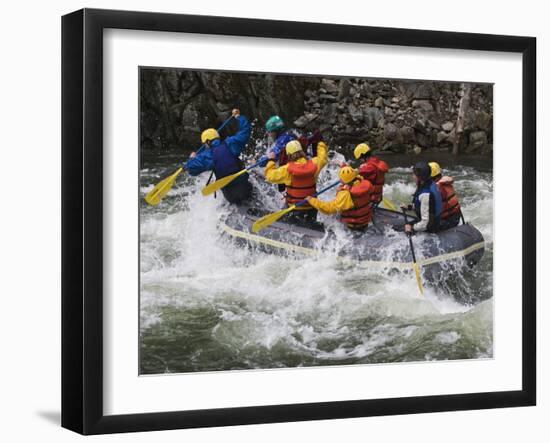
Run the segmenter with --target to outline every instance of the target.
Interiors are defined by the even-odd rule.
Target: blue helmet
[[[266,123],[265,126],[266,131],[271,132],[277,132],[283,129],[285,125],[284,126],[284,122],[278,115],[274,115],[269,118]]]

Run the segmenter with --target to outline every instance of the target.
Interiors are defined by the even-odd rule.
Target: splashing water
[[[481,231],[486,241],[485,255],[475,268],[459,272],[450,269],[447,281],[432,285],[425,283],[425,297],[420,297],[413,274],[386,273],[343,264],[334,254],[305,258],[286,257],[261,253],[237,246],[221,235],[217,227],[219,218],[229,210],[222,196],[205,198],[199,192],[207,179],[206,175],[196,178],[182,178],[158,207],[151,207],[142,202],[140,214],[140,255],[141,277],[140,314],[140,373],[145,374],[224,370],[456,359],[491,358],[493,351],[492,257],[492,173],[456,165],[448,174],[455,178],[455,187],[461,201],[465,218]],[[414,189],[408,168],[393,168],[387,176],[383,195],[395,204],[409,201]],[[282,207],[281,194],[253,173],[251,178],[267,209],[275,211]],[[159,165],[149,165],[141,173],[141,198],[151,189],[162,169]],[[348,233],[334,218],[319,216],[320,221],[334,227],[337,240],[345,240]],[[336,179],[336,166],[329,166],[320,176],[321,186]],[[332,198],[335,191],[328,191],[324,199]]]

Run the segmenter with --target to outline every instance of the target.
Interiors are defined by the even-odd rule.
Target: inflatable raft
[[[230,213],[220,221],[219,226],[222,232],[238,243],[257,248],[265,252],[285,254],[295,254],[312,256],[328,252],[337,254],[342,261],[364,265],[370,268],[374,266],[384,269],[410,270],[412,266],[412,255],[403,230],[404,219],[401,213],[379,208],[375,210],[373,222],[365,232],[354,232],[349,229],[346,242],[336,238],[336,233],[319,222],[306,222],[287,217],[276,222],[256,234],[251,231],[252,224],[267,212],[249,207],[234,207]],[[426,276],[436,278],[439,271],[450,265],[462,267],[475,265],[480,261],[484,253],[484,237],[472,224],[466,223],[436,234],[426,233],[417,233],[413,238],[417,261]]]

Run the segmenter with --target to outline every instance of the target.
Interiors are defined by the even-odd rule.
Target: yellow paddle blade
[[[419,267],[417,263],[413,263],[413,265],[416,277],[417,283],[419,290],[422,295],[424,294],[421,280],[420,271]]]
[[[160,203],[160,202],[172,187],[178,175],[182,172],[183,168],[179,168],[178,170],[168,177],[159,182],[145,197],[145,201],[150,205],[154,206]]]
[[[295,209],[295,205],[291,206],[278,212],[268,214],[258,219],[252,226],[252,232],[257,233],[261,230],[280,219],[281,217]]]
[[[203,196],[207,196],[219,190],[227,185],[241,175],[248,171],[244,169],[234,174],[221,178],[206,186],[201,190]]]
[[[386,208],[393,211],[397,211],[396,210],[395,204],[394,206],[388,199],[384,198],[383,197],[383,202]]]

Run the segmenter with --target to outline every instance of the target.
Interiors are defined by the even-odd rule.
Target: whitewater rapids
[[[481,231],[486,241],[484,258],[475,268],[453,273],[448,280],[431,284],[425,283],[425,297],[420,296],[412,274],[381,273],[343,265],[331,253],[321,257],[299,258],[270,255],[238,247],[221,235],[217,226],[219,218],[227,209],[221,196],[204,198],[199,191],[209,177],[182,178],[159,206],[149,208],[142,198],[159,178],[157,174],[168,165],[151,164],[141,170],[140,209],[140,373],[147,374],[226,370],[437,360],[493,358],[492,258],[493,252],[492,173],[461,165],[445,172],[455,177],[455,187],[461,201],[465,218]],[[387,177],[384,195],[395,203],[409,201],[414,189],[408,168],[393,168]],[[261,191],[263,204],[274,211],[282,207],[281,197],[273,187],[263,184],[260,176],[253,175],[252,180]],[[321,174],[320,180],[326,184],[336,178],[336,166],[331,166]],[[333,219],[321,216],[320,220],[332,226],[345,237],[347,232]],[[333,194],[322,197],[328,200]]]

